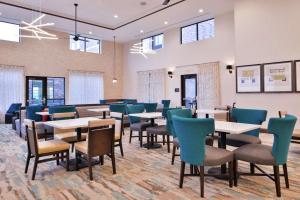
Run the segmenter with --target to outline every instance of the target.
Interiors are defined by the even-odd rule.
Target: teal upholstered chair
[[[124,99],[123,103],[124,102],[126,104],[136,104],[137,103],[137,99]]]
[[[42,112],[44,108],[44,106],[40,105],[34,105],[30,106],[27,106],[26,109],[26,118],[32,120],[36,122],[38,122],[42,121],[42,117],[41,115],[37,115],[36,112]]]
[[[168,100],[162,100],[161,103],[163,104],[163,108],[169,108],[170,106],[170,102],[172,101]]]
[[[145,109],[144,106],[145,105],[131,105],[133,106],[128,106],[128,111],[130,127],[130,132],[129,143],[131,143],[131,139],[134,137],[138,137],[140,142],[140,146],[142,147],[142,138],[147,136],[143,136],[143,132],[147,129],[146,128],[151,126],[151,123],[142,121],[141,118],[137,117],[130,116],[130,114],[141,113],[143,113]],[[138,136],[134,136],[132,135],[133,131],[137,131],[139,133]]]
[[[144,105],[146,112],[156,112],[157,107],[157,103],[144,103]]]
[[[176,134],[174,130],[172,118],[174,116],[178,116],[188,118],[192,118],[192,112],[190,109],[186,109],[176,108],[177,109],[172,109],[168,111],[167,112],[167,129],[169,133],[173,136],[173,144],[172,155],[172,159],[171,164],[173,165],[175,160],[175,156],[179,156],[179,154],[176,154],[176,149],[180,148],[179,147],[178,139],[177,138]]]
[[[232,187],[233,163],[232,164],[234,156],[233,152],[222,149],[204,145],[206,142],[206,136],[214,132],[215,130],[214,123],[214,119],[207,119],[187,118],[179,117],[175,115],[172,118],[175,133],[177,135],[181,150],[180,156],[181,160],[180,180],[179,187],[182,188],[183,184],[183,180],[185,175],[191,175],[200,176],[201,193],[201,197],[204,197],[204,166],[215,166],[224,164],[229,163],[229,186]],[[190,164],[194,168],[196,173],[189,174],[185,174],[185,165],[186,163]]]
[[[262,165],[266,165],[273,166],[274,174],[274,178],[270,178],[275,181],[276,191],[278,197],[282,196],[281,195],[280,182],[279,165],[283,165],[283,172],[284,172],[286,188],[289,188],[289,184],[287,168],[287,160],[289,148],[292,136],[297,119],[295,116],[287,115],[283,118],[270,118],[268,126],[268,132],[274,135],[273,145],[269,146],[260,144],[248,144],[241,147],[234,151],[235,155],[235,169],[237,169],[237,161],[239,160],[244,161],[255,164]],[[272,176],[261,170],[266,176],[270,177]],[[235,185],[237,185],[237,179],[235,174]]]
[[[72,112],[76,113],[76,107],[71,105],[63,105],[61,106],[51,106],[48,108],[49,112],[49,114],[58,113],[65,113]]]
[[[100,100],[99,103],[102,104],[107,104],[107,100],[103,99],[104,100]]]
[[[260,125],[266,120],[267,112],[266,110],[251,109],[233,108],[230,115],[231,120],[240,123],[255,124]],[[239,147],[246,144],[260,144],[261,140],[259,139],[259,135],[260,129],[256,129],[256,130],[251,131],[241,134],[231,134],[227,136],[226,141],[227,145],[238,147]]]

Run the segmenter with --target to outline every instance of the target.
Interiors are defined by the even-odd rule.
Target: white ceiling
[[[142,19],[121,28],[114,30],[109,30],[85,24],[78,24],[78,32],[88,35],[88,32],[92,31],[94,37],[107,40],[112,40],[114,34],[119,42],[126,42],[145,37],[149,35],[159,33],[171,28],[178,27],[194,22],[207,19],[213,17],[229,12],[233,10],[233,0],[186,0],[184,2]],[[162,4],[163,0],[75,0],[79,4],[78,11],[78,16],[79,20],[89,22],[114,29],[119,26],[133,20],[165,7]],[[74,0],[10,0],[3,1],[19,5],[44,11],[72,18],[74,17]],[[33,12],[0,4],[1,18],[12,20],[19,22],[23,20],[30,21],[39,15]],[[54,22],[56,26],[52,29],[72,33],[74,30],[74,22],[69,20],[59,18],[50,16],[46,16],[44,22]],[[176,3],[181,0],[171,0],[170,4]],[[139,5],[142,1],[147,2],[146,6]],[[199,9],[204,9],[203,13],[198,12]],[[168,25],[164,25],[164,21],[168,21]],[[140,34],[140,30],[144,30],[144,34]],[[113,17],[117,14],[118,18]]]

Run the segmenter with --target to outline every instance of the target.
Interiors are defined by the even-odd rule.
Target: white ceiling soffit
[[[148,36],[148,35],[160,33],[171,28],[178,27],[220,15],[229,12],[233,10],[233,0],[186,0],[182,2],[179,0],[171,0],[168,5],[177,4],[166,9],[156,12],[166,6],[162,5],[163,0],[77,0],[78,5],[78,18],[79,20],[99,25],[95,26],[79,23],[78,26],[78,32],[85,35],[89,35],[89,32],[92,32],[92,36],[100,39],[113,40],[113,35],[116,35],[117,41],[122,42],[126,42]],[[74,19],[74,0],[25,0],[16,0],[12,1],[4,0],[0,0],[0,2],[5,2],[39,10],[41,5],[42,11]],[[30,21],[39,15],[35,12],[5,5],[0,3],[1,18],[5,20],[19,22],[23,20]],[[74,21],[47,15],[42,22],[54,22],[56,25],[50,29],[72,33],[74,30]],[[120,28],[116,28],[154,12],[154,14],[141,19]],[[141,6],[141,2],[146,2],[146,6]],[[107,27],[113,30],[101,28],[99,26]],[[199,13],[199,9],[203,9],[204,13]],[[143,34],[139,33],[141,29],[145,32]],[[118,19],[113,16],[118,14]],[[168,25],[163,24],[168,20]]]

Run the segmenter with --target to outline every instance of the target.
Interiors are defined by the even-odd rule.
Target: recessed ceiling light
[[[140,30],[140,33],[144,33],[144,31],[142,30]]]
[[[91,36],[93,34],[90,30],[89,33]]]
[[[119,17],[116,13],[114,16],[114,18],[118,18]]]
[[[168,21],[165,21],[164,24],[167,25],[168,25]]]
[[[203,13],[205,11],[203,9],[199,9],[198,11],[199,13]]]

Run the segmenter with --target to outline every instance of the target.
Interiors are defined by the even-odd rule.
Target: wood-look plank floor
[[[140,147],[136,137],[130,145],[128,142],[128,130],[126,130],[126,134],[123,141],[125,157],[122,158],[117,148],[116,153],[117,174],[113,176],[110,159],[106,157],[104,166],[96,166],[93,168],[94,176],[94,181],[89,181],[87,168],[76,172],[66,172],[64,168],[56,165],[55,161],[47,163],[39,164],[35,181],[31,181],[32,163],[30,164],[28,176],[24,174],[25,159],[27,149],[25,141],[17,136],[10,126],[4,125],[0,125],[0,198],[9,200],[18,199],[36,199],[51,200],[66,199],[70,200],[77,199],[87,200],[92,199],[122,199],[131,199],[142,200],[146,199],[171,200],[179,200],[200,199],[200,191],[199,178],[195,177],[191,177],[185,178],[183,189],[178,188],[180,163],[178,156],[174,166],[170,165],[171,158],[171,154],[167,152],[166,146],[160,149],[148,150]],[[229,188],[228,182],[216,179],[212,177],[205,177],[205,198],[211,199],[276,199],[274,182],[265,177],[242,177],[240,178],[238,187]],[[300,199],[300,145],[292,144],[290,149],[288,167],[290,182],[290,189],[284,188],[284,180],[281,178],[282,188],[282,199]],[[261,134],[263,143],[267,144],[271,144],[273,139],[271,135]],[[239,166],[240,170],[247,171],[249,170],[248,164],[243,163]],[[271,172],[272,167],[262,167]]]

